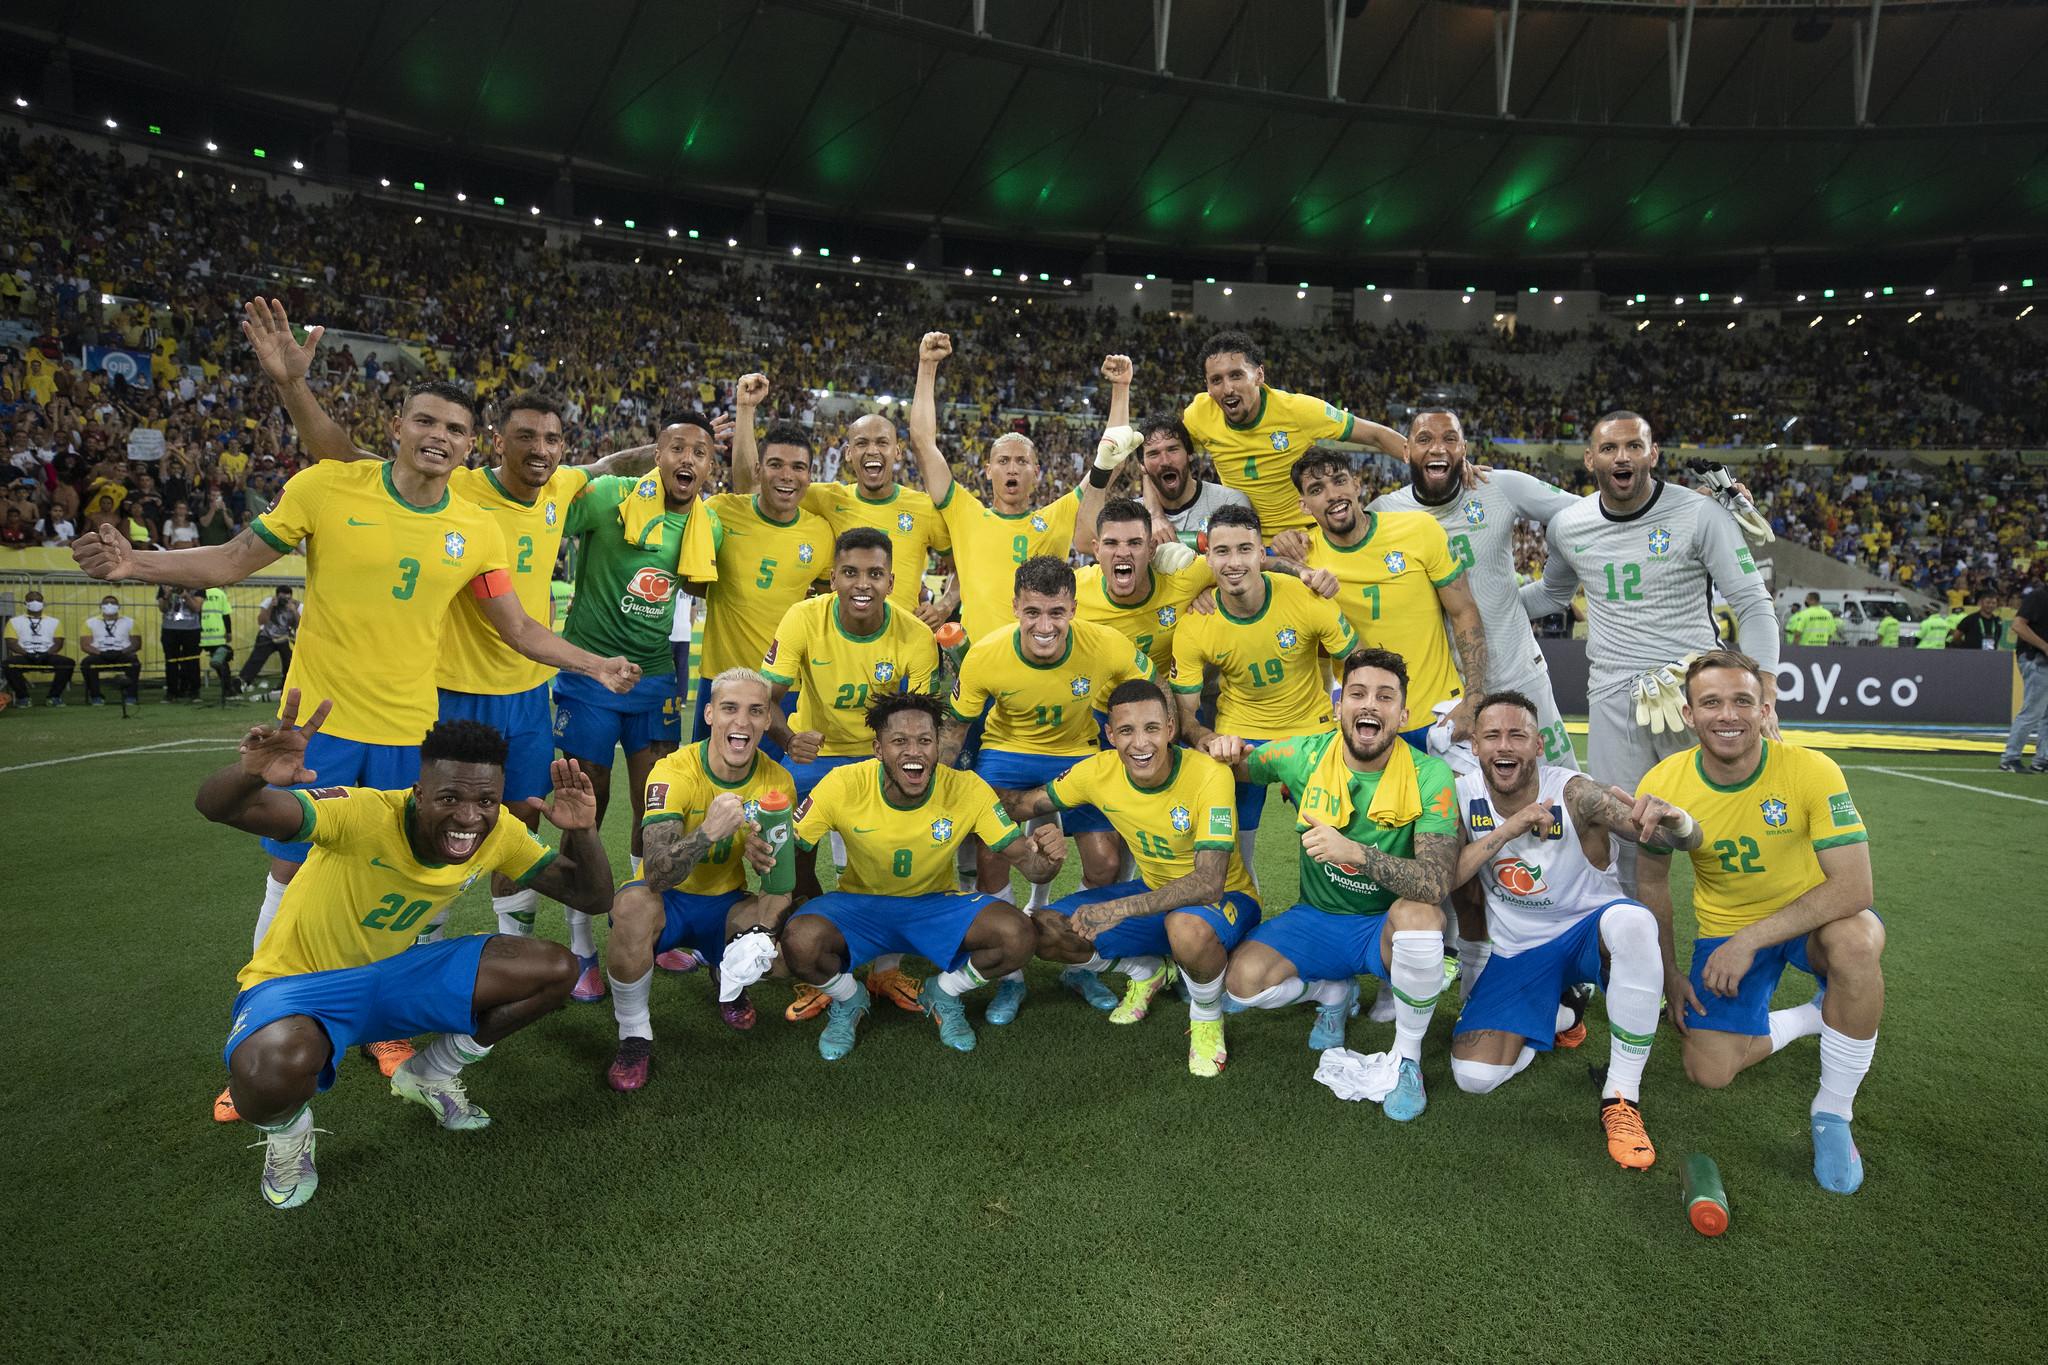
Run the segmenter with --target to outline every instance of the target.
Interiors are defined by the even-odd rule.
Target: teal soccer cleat
[[[1360,1008],[1360,986],[1354,978],[1348,984],[1344,998],[1335,1004],[1318,1006],[1315,1023],[1308,1042],[1312,1049],[1320,1051],[1344,1046],[1347,1020],[1358,1013]]]
[[[1411,1059],[1403,1058],[1400,1062],[1396,1087],[1382,1103],[1383,1113],[1392,1120],[1405,1122],[1420,1116],[1426,1108],[1426,1093],[1419,1064]]]
[[[1119,1002],[1119,997],[1102,982],[1097,974],[1074,965],[1063,970],[1059,977],[1061,984],[1079,993],[1089,1005],[1099,1010],[1107,1011],[1114,1010]]]
[[[869,1012],[871,1001],[865,986],[856,983],[856,995],[845,1001],[832,1001],[827,1010],[828,1021],[819,1038],[819,1052],[826,1061],[839,1060],[848,1054],[855,1045],[857,1024]]]
[[[919,1002],[925,1013],[938,1021],[941,1040],[945,1045],[964,1052],[973,1050],[976,1040],[961,999],[942,991],[936,977],[926,980],[920,992]]]
[[[1026,995],[1026,985],[1023,981],[1003,980],[998,982],[995,996],[985,1010],[985,1020],[992,1025],[1007,1025],[1015,1020]]]
[[[1810,1116],[1811,1133],[1814,1147],[1814,1174],[1820,1185],[1831,1192],[1846,1194],[1855,1192],[1862,1182],[1864,1173],[1859,1151],[1853,1140],[1849,1121],[1828,1113],[1815,1113]]]

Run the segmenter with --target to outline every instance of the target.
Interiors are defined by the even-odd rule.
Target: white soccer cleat
[[[250,1146],[262,1146],[267,1148],[260,1184],[261,1195],[270,1207],[281,1209],[298,1207],[310,1200],[317,1188],[318,1178],[314,1160],[317,1132],[325,1131],[310,1127],[297,1135],[273,1134]]]
[[[470,1100],[459,1078],[453,1077],[441,1081],[419,1076],[409,1064],[400,1067],[391,1077],[391,1090],[394,1095],[424,1105],[433,1112],[441,1126],[450,1130],[479,1129],[490,1125],[489,1115]]]

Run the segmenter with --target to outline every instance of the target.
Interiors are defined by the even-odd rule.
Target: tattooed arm
[[[1481,838],[1472,840],[1461,847],[1455,881],[1462,886],[1496,858],[1506,844],[1528,832],[1551,813],[1540,801],[1534,800],[1512,815],[1497,820],[1494,828]]]
[[[680,820],[661,820],[643,829],[643,877],[650,889],[658,893],[680,885],[716,843],[733,835],[745,822],[744,804],[736,793],[722,792],[711,800],[701,824],[685,832]]]
[[[1069,917],[1074,933],[1091,940],[1125,919],[1148,917],[1172,910],[1215,903],[1222,897],[1230,855],[1228,850],[1199,849],[1194,852],[1194,870],[1142,894],[1081,906]]]
[[[1415,833],[1413,858],[1401,858],[1353,841],[1334,828],[1308,817],[1312,823],[1302,836],[1303,849],[1318,862],[1352,864],[1361,867],[1371,879],[1401,898],[1431,904],[1439,903],[1453,886],[1459,863],[1459,836],[1455,833]]]
[[[1654,796],[1632,797],[1622,788],[1604,788],[1589,778],[1580,775],[1567,782],[1563,796],[1566,805],[1580,830],[1599,829],[1655,850],[1692,851],[1703,843],[1703,832],[1688,813]]]
[[[1055,814],[1057,810],[1046,787],[1042,786],[1025,791],[998,790],[998,795],[1011,819],[1019,824]]]
[[[1486,693],[1490,661],[1486,636],[1480,614],[1468,582],[1462,577],[1437,588],[1438,599],[1450,626],[1457,655],[1464,697],[1454,713],[1454,738],[1467,738],[1476,717],[1472,712],[1478,698]]]

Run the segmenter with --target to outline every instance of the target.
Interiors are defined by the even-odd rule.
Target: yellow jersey
[[[291,842],[312,842],[309,857],[287,888],[277,914],[237,981],[244,991],[268,979],[367,965],[391,957],[412,945],[421,926],[479,880],[501,871],[524,887],[557,855],[537,839],[509,809],[501,808],[496,823],[468,861],[460,864],[423,863],[415,856],[407,834],[413,819],[412,791],[331,787],[291,792],[303,809],[303,823]]]
[[[363,743],[415,747],[438,718],[435,661],[453,600],[465,590],[484,598],[512,591],[504,539],[491,513],[446,491],[432,507],[416,507],[399,496],[385,460],[322,461],[291,477],[276,505],[250,523],[254,533],[283,554],[304,540],[307,603],[286,683],[300,691],[307,715],[324,698],[335,702],[324,733]]]
[[[1336,599],[1363,646],[1383,648],[1402,655],[1409,674],[1407,705],[1412,726],[1429,724],[1435,704],[1461,695],[1462,687],[1436,590],[1456,580],[1464,571],[1463,561],[1452,553],[1444,526],[1428,513],[1418,511],[1366,512],[1367,531],[1357,544],[1345,548],[1332,545],[1320,529],[1312,531],[1308,567],[1329,569],[1341,584]]]
[[[838,879],[837,890],[857,894],[904,897],[958,891],[956,860],[958,845],[971,835],[979,835],[991,850],[1003,850],[1024,833],[1007,814],[992,788],[974,773],[943,767],[935,768],[924,798],[909,807],[894,805],[883,793],[884,772],[880,761],[873,759],[828,771],[796,811],[795,835],[803,849],[814,849],[834,830],[843,836],[849,863]]]
[[[682,821],[685,834],[701,825],[711,800],[722,792],[732,791],[742,799],[748,820],[756,820],[761,797],[778,790],[793,803],[797,797],[794,780],[784,768],[757,751],[746,778],[728,783],[711,772],[706,755],[708,741],[699,741],[660,758],[649,772],[641,824],[645,827],[672,820]],[[717,895],[746,890],[746,864],[743,856],[745,825],[739,831],[713,844],[689,875],[673,890],[696,895]]]
[[[805,510],[825,518],[835,539],[848,529],[862,526],[881,530],[892,539],[894,583],[889,599],[911,613],[919,605],[921,585],[932,555],[949,552],[952,543],[943,519],[926,493],[896,483],[887,499],[871,500],[858,486],[839,482],[813,483],[807,489],[802,504]]]
[[[1694,907],[1700,937],[1724,937],[1771,915],[1825,880],[1816,855],[1820,850],[1869,840],[1839,765],[1821,752],[1765,740],[1757,769],[1745,780],[1725,787],[1706,778],[1698,747],[1664,759],[1643,778],[1637,793],[1656,795],[1694,815],[1706,841],[1690,854],[1696,877]],[[1642,853],[1668,857],[1668,851],[1643,847]]]
[[[978,640],[1014,620],[1014,570],[1032,557],[1049,555],[1064,560],[1071,551],[1074,525],[1081,494],[1079,489],[1036,511],[1009,516],[986,507],[956,479],[937,506],[949,534],[961,595],[961,622],[969,640]]]
[[[1085,568],[1077,574],[1077,618],[1108,626],[1129,638],[1137,649],[1149,655],[1156,674],[1171,666],[1171,646],[1176,629],[1188,613],[1188,604],[1203,591],[1214,586],[1215,579],[1205,559],[1199,557],[1178,574],[1168,575],[1152,568],[1150,589],[1144,599],[1134,604],[1121,604],[1109,596],[1105,572],[1099,564]]]
[[[1145,886],[1154,890],[1193,871],[1193,856],[1196,850],[1227,850],[1230,856],[1223,892],[1242,892],[1257,899],[1257,893],[1239,857],[1236,839],[1235,782],[1231,769],[1204,754],[1173,745],[1171,770],[1166,781],[1156,788],[1140,787],[1131,777],[1119,754],[1108,749],[1073,766],[1047,786],[1047,792],[1058,811],[1089,804],[1102,812],[1130,848]]]
[[[1281,530],[1312,528],[1313,520],[1302,508],[1290,474],[1297,460],[1320,439],[1349,441],[1354,423],[1352,415],[1315,397],[1288,393],[1262,384],[1258,409],[1250,423],[1240,426],[1229,423],[1219,405],[1206,392],[1196,396],[1183,412],[1183,422],[1201,454],[1209,455],[1224,486],[1246,493],[1268,541]]]
[[[800,508],[790,522],[778,522],[765,515],[756,496],[727,493],[699,500],[713,516],[718,578],[709,588],[698,676],[708,679],[731,667],[759,668],[772,640],[774,629],[786,611],[807,596],[813,583],[830,575],[833,533],[824,518]]]
[[[823,737],[819,753],[825,756],[870,755],[874,738],[864,719],[871,700],[889,692],[932,693],[937,678],[939,654],[932,630],[892,601],[884,602],[884,622],[872,635],[850,635],[839,620],[837,594],[825,594],[799,603],[784,614],[760,670],[773,683],[798,690],[801,696],[792,727],[795,732],[815,731]]]
[[[1204,664],[1217,666],[1220,686],[1216,732],[1246,739],[1266,740],[1329,730],[1335,722],[1331,702],[1318,661],[1322,653],[1340,659],[1358,647],[1356,635],[1335,602],[1320,597],[1297,579],[1265,572],[1266,604],[1248,619],[1231,615],[1220,593],[1215,613],[1193,615],[1182,620],[1173,642],[1172,684],[1174,692],[1193,696],[1201,692]]]
[[[1053,756],[1080,756],[1096,753],[1099,728],[1096,713],[1105,709],[1108,696],[1126,679],[1154,677],[1150,657],[1124,636],[1107,626],[1075,619],[1070,624],[1067,646],[1058,659],[1042,665],[1026,658],[1021,647],[1021,626],[1013,624],[978,641],[965,655],[949,706],[955,718],[969,724],[987,714],[983,745],[992,750]]]
[[[511,496],[491,469],[457,469],[448,484],[453,497],[465,498],[494,515],[511,561],[511,585],[527,615],[539,622],[552,622],[551,580],[570,505],[590,480],[586,469],[562,465],[530,503]],[[437,687],[451,691],[488,695],[514,695],[549,683],[558,670],[523,657],[504,642],[470,595],[459,594],[451,604],[436,671]]]

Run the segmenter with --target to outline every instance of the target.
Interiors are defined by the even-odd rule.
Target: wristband
[[[1116,471],[1092,464],[1088,471],[1088,479],[1090,486],[1100,489],[1107,488]]]
[[[1696,827],[1696,823],[1689,813],[1681,809],[1674,808],[1677,814],[1681,817],[1682,823],[1674,832],[1675,837],[1681,839],[1689,837],[1694,831]]]

